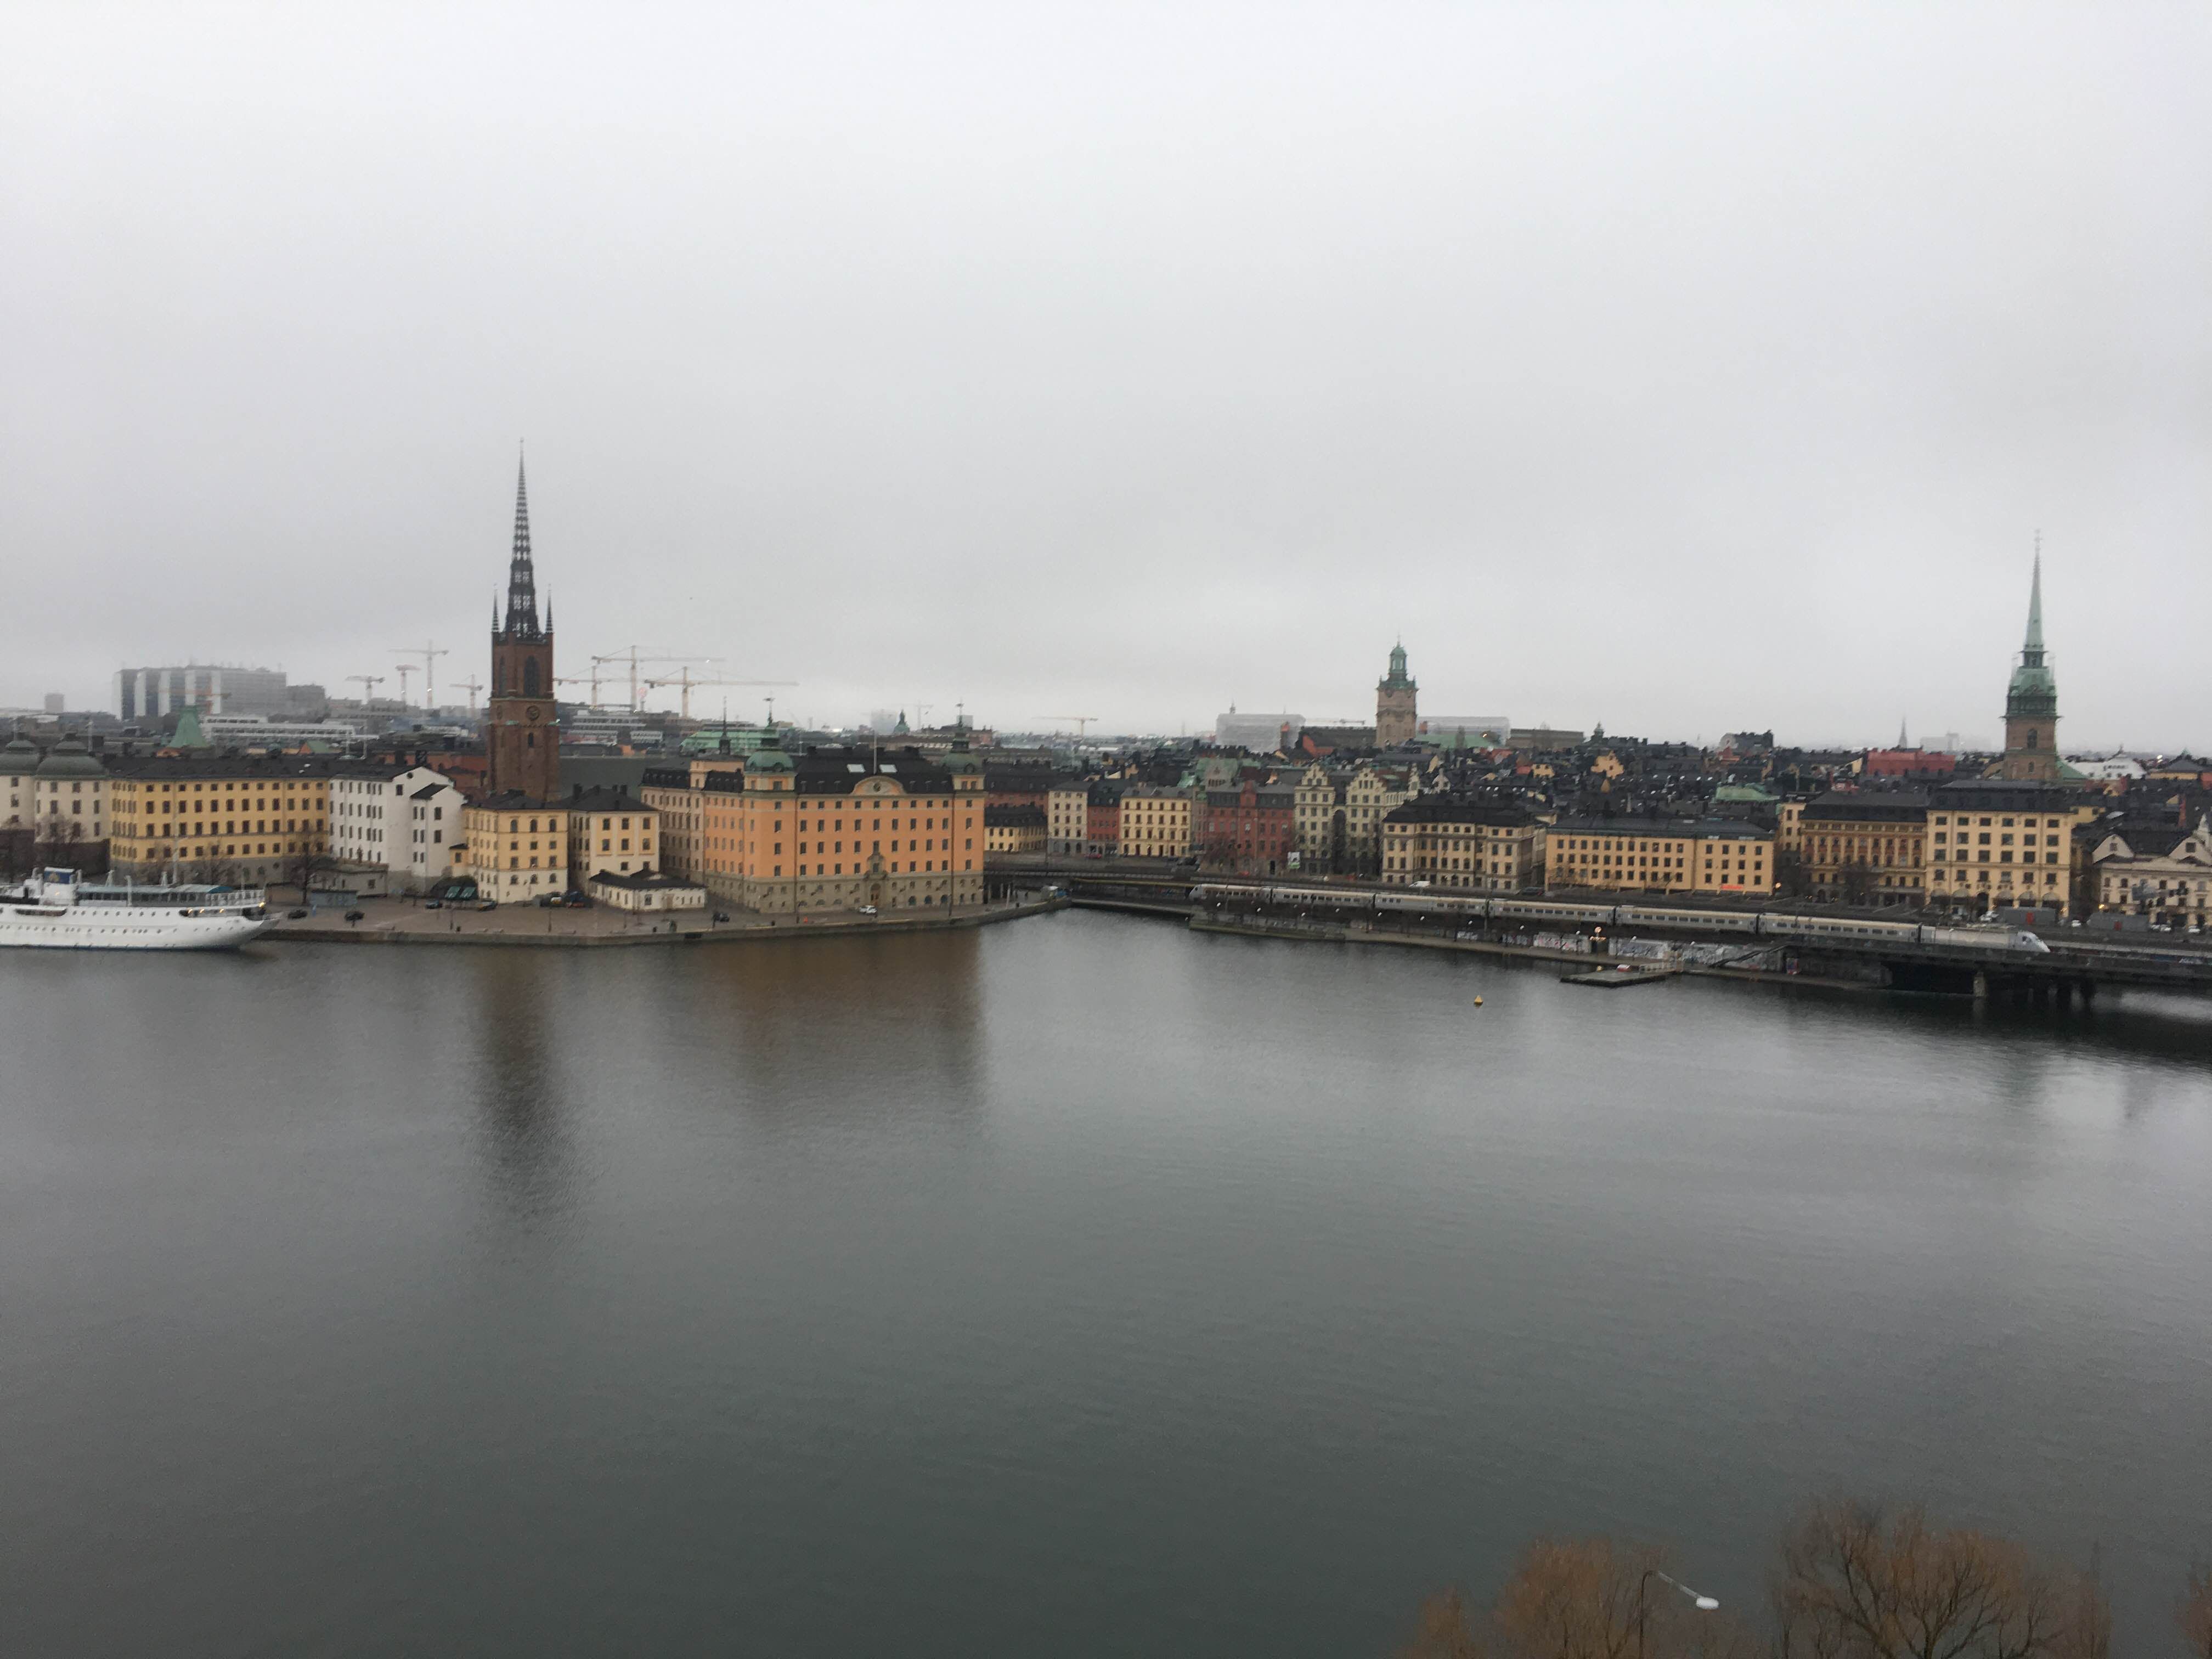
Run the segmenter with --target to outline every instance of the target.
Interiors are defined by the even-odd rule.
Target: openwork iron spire
[[[518,461],[518,488],[504,632],[523,637],[537,637],[540,632],[536,599],[526,496],[526,473],[523,462]]]

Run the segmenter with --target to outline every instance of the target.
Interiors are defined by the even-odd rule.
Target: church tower
[[[495,612],[491,644],[492,681],[486,721],[489,793],[517,793],[534,800],[551,800],[560,793],[557,710],[554,675],[554,638],[550,603],[543,627],[539,623],[531,546],[525,472],[519,463],[514,530],[504,619]]]
[[[1376,725],[1376,744],[1382,749],[1411,742],[1417,731],[1417,684],[1407,674],[1407,653],[1401,641],[1390,652],[1389,673],[1377,684]]]
[[[2055,677],[2047,664],[2043,635],[2040,590],[2039,550],[2034,563],[2028,619],[2020,663],[2012,672],[2006,701],[2004,754],[1994,775],[2011,781],[2058,781],[2062,772],[2056,733],[2058,715]]]

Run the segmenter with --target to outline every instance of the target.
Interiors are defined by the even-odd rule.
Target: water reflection
[[[560,1048],[548,1017],[549,975],[533,951],[486,949],[471,953],[469,986],[474,1005],[477,1071],[474,1091],[482,1166],[490,1197],[501,1215],[523,1231],[538,1231],[564,1225],[572,1218],[579,1201],[581,1167],[552,1061]]]
[[[940,1121],[973,1116],[979,1109],[981,1029],[979,935],[964,932],[909,937],[800,939],[769,946],[727,947],[692,952],[671,990],[690,1048],[726,1067],[720,1096],[763,1124],[816,1124],[903,1119],[919,1111]]]

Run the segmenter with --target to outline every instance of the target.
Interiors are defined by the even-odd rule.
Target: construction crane
[[[683,719],[690,720],[690,695],[694,688],[744,686],[793,686],[798,683],[787,680],[739,678],[694,678],[687,665],[677,676],[646,679],[639,683],[648,690],[671,686],[680,687],[680,707]]]
[[[1077,725],[1079,742],[1087,735],[1087,725],[1097,720],[1101,717],[1091,716],[1079,716],[1069,714],[1051,714],[1039,717],[1048,720],[1066,721]]]
[[[422,647],[390,647],[395,656],[422,659],[425,678],[425,708],[435,708],[434,665],[436,658],[451,653],[447,648],[435,647],[434,641],[427,641]],[[402,700],[404,701],[404,671],[403,671]]]
[[[395,665],[400,684],[399,699],[402,708],[409,706],[408,696],[408,677],[415,669],[413,664],[403,662]]]
[[[647,664],[684,663],[697,660],[714,661],[707,653],[696,653],[644,654],[644,647],[634,645],[612,653],[592,656],[593,705],[598,706],[597,684],[602,665],[618,664],[628,667],[629,707],[634,711],[639,708],[640,666]]]
[[[364,688],[362,701],[365,708],[372,706],[374,700],[374,688],[383,683],[387,676],[354,675],[346,678],[349,683],[361,683]]]
[[[458,683],[457,687],[467,692],[469,698],[468,710],[472,716],[476,711],[476,702],[477,695],[483,688],[482,683],[472,676],[468,680]]]

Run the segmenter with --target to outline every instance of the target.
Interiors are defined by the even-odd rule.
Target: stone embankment
[[[1036,896],[924,915],[908,912],[867,916],[843,911],[776,920],[732,911],[732,921],[718,924],[706,909],[638,916],[602,906],[577,909],[509,906],[486,912],[466,908],[434,909],[398,899],[365,900],[358,905],[362,921],[349,923],[329,912],[282,921],[264,939],[282,942],[361,945],[492,945],[543,948],[608,948],[677,944],[762,942],[811,938],[902,934],[975,927],[1066,908],[1065,898]]]

